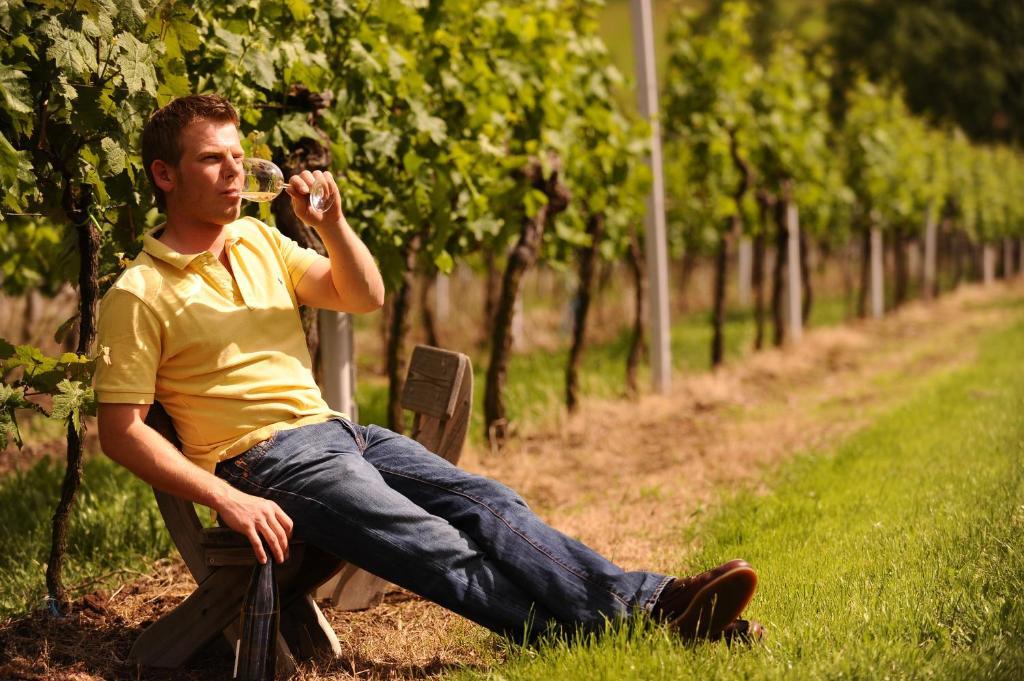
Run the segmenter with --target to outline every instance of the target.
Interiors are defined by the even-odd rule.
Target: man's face
[[[173,211],[192,222],[219,225],[227,224],[237,219],[240,213],[240,191],[243,186],[243,170],[241,164],[244,154],[236,126],[230,122],[203,120],[192,123],[182,131],[179,140],[183,154],[177,166],[167,166],[173,180],[173,188],[165,191],[169,216]]]

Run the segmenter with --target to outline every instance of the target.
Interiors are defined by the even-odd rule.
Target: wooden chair
[[[203,528],[193,504],[154,489],[159,508],[173,541],[198,586],[188,598],[143,631],[131,649],[129,659],[137,665],[165,668],[177,668],[221,632],[233,648],[239,633],[239,612],[255,557],[247,538],[226,527]],[[334,604],[350,609],[367,608],[379,602],[387,583],[310,545],[297,542],[290,546],[290,557],[277,571],[281,601],[281,625],[278,640],[278,675],[289,676],[295,671],[295,660],[318,656],[337,657],[341,647],[333,630],[314,601],[313,595],[330,598]],[[456,464],[465,441],[472,402],[473,377],[469,359],[465,355],[426,346],[414,348],[401,404],[415,413],[412,436],[430,450]],[[181,447],[169,417],[159,403],[153,403],[146,422],[174,444]],[[316,589],[336,575],[318,594]]]

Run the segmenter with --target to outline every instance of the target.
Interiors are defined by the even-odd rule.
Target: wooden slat
[[[137,664],[160,668],[175,668],[183,664],[194,654],[238,618],[243,598],[249,582],[250,568],[221,568],[212,573],[187,599],[142,632],[131,649],[129,658]]]
[[[243,535],[225,527],[206,528],[202,531],[201,544],[204,561],[207,567],[255,565],[257,561],[248,539]],[[289,561],[302,561],[306,544],[299,542],[290,542],[289,547],[290,556]]]
[[[388,582],[349,563],[343,563],[343,567],[334,578],[318,591],[318,597],[330,598],[333,608],[344,611],[364,610],[376,606],[382,601]]]
[[[220,526],[203,528],[200,542],[203,547],[210,548],[218,548],[249,547],[251,550],[251,544],[247,537],[236,531],[228,527]]]
[[[202,545],[202,537],[203,529],[194,507],[191,503],[155,489],[154,494],[169,534],[193,577],[198,582],[203,581],[209,574]]]
[[[281,623],[281,632],[295,656],[300,659],[308,659],[316,657],[336,658],[341,652],[341,645],[332,627],[310,596],[306,594],[294,602],[282,612]]]
[[[440,419],[448,419],[453,415],[456,404],[457,392],[456,387],[461,383],[466,364],[460,360],[464,355],[419,344],[414,350],[411,358],[401,401],[405,408]]]
[[[451,385],[451,394],[447,401],[453,405],[450,417],[438,417],[428,413],[420,412],[416,414],[413,427],[413,437],[431,451],[456,464],[460,458],[468,430],[473,398],[473,375],[470,361],[468,357],[459,353],[450,353],[459,364],[461,369],[456,373],[460,380]],[[403,406],[410,407],[403,402]]]
[[[194,579],[200,583],[210,575],[201,546],[203,531],[202,525],[191,503],[155,489],[154,493],[162,516],[169,533]],[[147,414],[146,423],[180,450],[181,444],[169,415],[159,402],[153,402]]]

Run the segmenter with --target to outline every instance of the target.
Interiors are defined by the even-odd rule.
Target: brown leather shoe
[[[765,632],[763,625],[755,620],[736,619],[722,630],[720,638],[728,645],[735,643],[743,645],[750,645],[762,642],[764,638]]]
[[[652,615],[656,620],[668,622],[684,639],[709,638],[720,639],[726,627],[740,615],[753,596],[757,585],[757,574],[745,560],[735,559],[710,570],[688,578],[677,578],[667,586],[652,609]]]

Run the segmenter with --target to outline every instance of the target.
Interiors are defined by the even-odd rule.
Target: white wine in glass
[[[277,197],[284,188],[285,184],[283,174],[279,167],[269,160],[256,158],[244,158],[242,162],[244,173],[244,184],[240,194],[241,198],[257,202],[268,202]],[[310,207],[319,211],[327,211],[333,203],[333,198],[325,181],[319,179],[311,189],[309,197]]]

